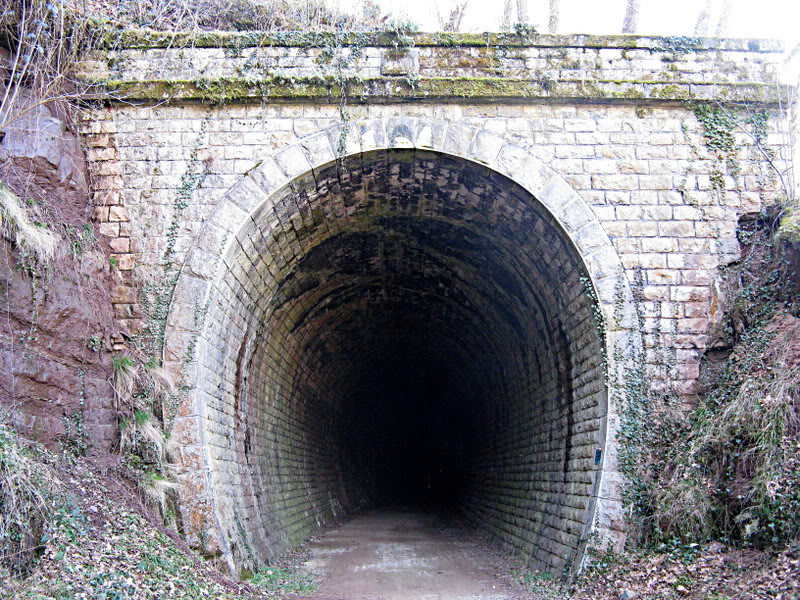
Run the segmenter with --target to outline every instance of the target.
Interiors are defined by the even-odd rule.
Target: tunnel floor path
[[[511,580],[508,561],[455,517],[445,513],[393,508],[374,510],[360,515],[313,541],[310,546],[310,557],[304,567],[314,572],[321,584],[312,598],[316,600],[532,600],[536,598]]]

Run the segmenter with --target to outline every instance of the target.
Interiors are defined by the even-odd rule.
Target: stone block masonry
[[[187,538],[235,568],[254,567],[276,556],[331,519],[386,499],[384,476],[394,456],[405,456],[409,472],[418,451],[458,467],[461,511],[542,569],[567,570],[580,566],[589,538],[617,544],[624,534],[616,435],[621,416],[620,374],[640,355],[653,386],[692,396],[711,318],[710,305],[717,268],[738,258],[737,219],[772,203],[780,191],[758,145],[779,144],[772,66],[778,48],[764,41],[572,36],[409,37],[399,48],[384,35],[355,38],[210,34],[189,42],[125,39],[128,45],[87,63],[86,72],[129,100],[95,111],[85,125],[95,177],[96,216],[114,251],[121,279],[113,301],[119,328],[131,336],[147,321],[137,280],[175,280],[162,359],[189,390],[175,426],[181,448],[182,510]],[[391,413],[395,397],[379,388],[397,372],[436,372],[408,394],[416,398],[441,389],[427,407]],[[736,116],[727,152],[709,148],[707,131],[693,110],[701,101]],[[392,434],[399,421],[428,410],[437,426],[408,447]],[[771,113],[766,132],[753,130],[753,111]],[[364,415],[385,426],[385,436],[368,436]]]

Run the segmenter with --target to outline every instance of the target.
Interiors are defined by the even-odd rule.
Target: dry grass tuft
[[[29,254],[40,264],[46,264],[53,260],[60,238],[53,232],[34,224],[30,219],[20,200],[4,183],[0,182],[0,235],[12,242],[21,250]]]
[[[158,474],[151,474],[141,478],[139,482],[139,487],[148,499],[152,503],[159,507],[162,515],[166,515],[168,512],[169,494],[179,488],[178,484]]]
[[[800,531],[800,514],[790,506],[800,498],[800,488],[790,472],[796,459],[797,447],[790,441],[800,437],[800,369],[785,338],[776,343],[771,343],[760,359],[761,368],[750,374],[716,411],[702,407],[695,413],[685,436],[675,442],[685,448],[679,462],[655,492],[655,519],[661,532],[685,539],[705,540],[720,531],[734,531],[742,542],[769,543],[792,540]]]
[[[156,464],[168,462],[170,447],[160,422],[154,414],[154,409],[161,409],[175,392],[175,385],[170,375],[163,369],[157,367],[149,368],[126,356],[119,356],[114,359],[114,386],[117,402],[117,409],[124,419],[121,429],[121,448],[123,452],[135,450],[146,450]]]
[[[163,516],[167,518],[169,494],[178,487],[169,477],[175,450],[174,443],[165,431],[161,415],[176,390],[172,377],[162,368],[145,364],[126,356],[119,356],[114,359],[114,383],[118,411],[122,418],[120,425],[120,450],[127,458],[130,465],[140,471],[139,486],[146,498],[158,506]]]

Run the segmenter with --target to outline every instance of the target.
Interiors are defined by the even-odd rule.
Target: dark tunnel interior
[[[373,481],[364,481],[375,489],[375,502],[380,505],[400,504],[428,509],[455,509],[464,488],[465,466],[469,461],[468,454],[473,447],[478,419],[475,413],[479,396],[474,390],[475,381],[460,369],[459,365],[422,348],[413,346],[395,356],[386,358],[373,366],[374,370],[360,382],[350,401],[346,422],[352,424],[342,438],[349,461],[358,473],[371,474]]]
[[[602,341],[593,318],[580,258],[563,230],[529,192],[486,167],[441,154],[417,151],[374,151],[339,161],[297,179],[258,210],[248,228],[237,236],[237,250],[209,308],[210,329],[203,367],[213,375],[205,384],[211,453],[217,465],[214,484],[232,550],[242,560],[279,555],[334,518],[384,504],[411,504],[426,507],[451,507],[539,565],[561,566],[576,552],[587,517],[596,470],[592,458],[600,440],[604,393]]]

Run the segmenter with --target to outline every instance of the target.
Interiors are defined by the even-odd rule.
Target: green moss
[[[667,99],[689,100],[693,98],[694,96],[691,92],[688,85],[675,84],[671,84],[653,88],[650,94],[650,98]]]
[[[478,48],[478,55],[474,55],[468,51],[462,48],[454,48],[437,52],[432,58],[434,68],[441,69],[491,69],[497,66],[497,58],[485,48]]]
[[[420,80],[419,85],[420,91],[425,95],[462,97],[466,98],[477,97],[520,97],[541,96],[543,91],[540,84],[531,81],[500,78],[429,78]]]
[[[143,29],[129,30],[109,30],[102,37],[103,45],[108,48],[148,49],[153,48],[240,48],[267,46],[305,47],[342,39],[345,45],[396,47],[399,37],[411,39],[413,46],[488,47],[535,47],[653,49],[707,50],[711,49],[734,50],[756,49],[761,52],[782,52],[780,45],[766,40],[751,40],[748,46],[748,40],[698,40],[696,44],[681,43],[683,38],[656,37],[648,38],[635,35],[562,35],[544,34],[520,35],[513,33],[418,33],[389,31],[367,32],[320,32],[298,31],[274,32],[162,32]]]
[[[590,36],[573,36],[582,38],[584,42],[581,46],[586,47],[609,48],[618,48],[631,49],[640,47],[644,48],[648,47],[640,44],[641,36],[633,35],[592,35]]]
[[[148,100],[173,99],[199,100],[213,104],[224,104],[239,100],[274,96],[282,98],[311,98],[328,97],[335,93],[333,77],[319,77],[288,80],[284,78],[269,77],[261,79],[239,78],[228,78],[185,80],[152,80],[136,82],[130,81],[108,81],[103,84],[111,95],[118,98]]]
[[[389,60],[394,61],[398,61],[404,58],[409,55],[409,48],[398,48],[396,49],[392,49],[385,52],[384,57]]]
[[[107,80],[94,82],[105,90],[97,98],[111,97],[122,100],[187,100],[218,104],[269,98],[274,99],[315,100],[340,98],[344,87],[350,100],[364,102],[371,98],[390,98],[400,100],[431,98],[524,98],[546,97],[559,98],[681,100],[710,98],[723,95],[738,102],[757,101],[777,101],[782,90],[759,84],[711,83],[692,85],[709,91],[693,94],[688,84],[674,84],[664,85],[663,81],[592,80],[574,81],[556,81],[542,78],[538,80],[497,77],[437,77],[414,79],[391,77],[360,78],[356,76],[342,81],[335,76],[289,77],[266,76],[184,80],[155,80],[133,81]]]
[[[800,207],[793,205],[786,208],[781,218],[778,231],[780,236],[787,241],[795,243],[800,243]]]
[[[630,89],[613,92],[612,96],[615,98],[624,99],[645,99],[646,96],[643,91],[635,88],[630,88]]]

